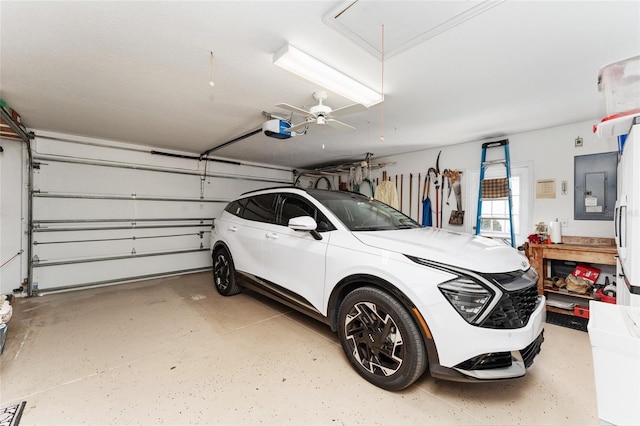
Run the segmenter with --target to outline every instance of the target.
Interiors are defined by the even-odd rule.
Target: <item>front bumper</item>
[[[540,352],[542,344],[544,340],[544,331],[542,331],[534,341],[524,348],[518,351],[489,353],[480,355],[472,358],[451,368],[445,367],[438,364],[430,364],[430,373],[432,377],[454,381],[468,382],[483,381],[494,381],[517,378],[525,375],[526,369],[533,363],[534,359]]]

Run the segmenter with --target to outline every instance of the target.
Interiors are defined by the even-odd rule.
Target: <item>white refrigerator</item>
[[[617,283],[617,303],[623,305],[640,306],[640,168],[640,113],[621,123],[623,128],[628,126],[627,134],[618,163],[617,190],[617,198],[614,221],[618,258]]]
[[[617,198],[614,214],[614,234],[617,247],[616,305],[591,300],[588,330],[592,347],[595,387],[598,406],[598,415],[601,425],[640,425],[640,362],[640,272],[640,55],[601,68],[598,78],[598,88],[606,94],[608,116],[593,129],[602,138],[618,138],[619,151],[617,173]]]

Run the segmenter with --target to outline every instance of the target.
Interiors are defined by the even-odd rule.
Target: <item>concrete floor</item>
[[[548,324],[542,351],[524,378],[509,382],[465,384],[435,380],[426,374],[405,391],[388,392],[369,384],[350,367],[334,334],[325,326],[251,292],[224,299],[215,292],[209,272],[95,289],[16,299],[5,352],[1,357],[0,407],[27,400],[20,425],[192,424],[399,425],[427,424],[502,425],[599,425],[594,386],[591,347],[587,333]]]

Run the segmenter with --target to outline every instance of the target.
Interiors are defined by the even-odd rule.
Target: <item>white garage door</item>
[[[212,221],[231,198],[249,190],[292,183],[292,172],[284,169],[216,160],[206,162],[193,159],[154,154],[139,147],[120,145],[113,146],[38,134],[34,144],[33,209],[31,287],[33,293],[108,284],[168,275],[201,271],[211,269],[211,259],[208,251]]]

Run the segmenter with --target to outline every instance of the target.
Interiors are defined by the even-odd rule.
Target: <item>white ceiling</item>
[[[280,141],[258,134],[216,151],[213,155],[245,161],[300,167],[362,159],[368,151],[376,157],[501,136],[526,131],[605,117],[604,100],[596,85],[598,70],[603,65],[640,54],[640,1],[513,1],[499,2],[454,26],[439,25],[452,17],[483,2],[359,1],[336,20],[331,17],[352,2],[320,1],[110,2],[16,2],[0,1],[0,97],[21,114],[28,128],[115,140],[198,154],[261,127],[264,111],[285,113],[274,106],[283,102],[305,108],[315,104],[311,94],[320,88],[271,64],[273,53],[288,42],[377,90],[384,86],[385,102],[363,112],[340,118],[358,129],[345,134],[328,127],[312,126],[306,135]],[[330,92],[326,103],[336,109],[352,102]],[[384,82],[380,57],[383,26],[385,43]],[[215,87],[210,87],[210,54],[213,50]]]

